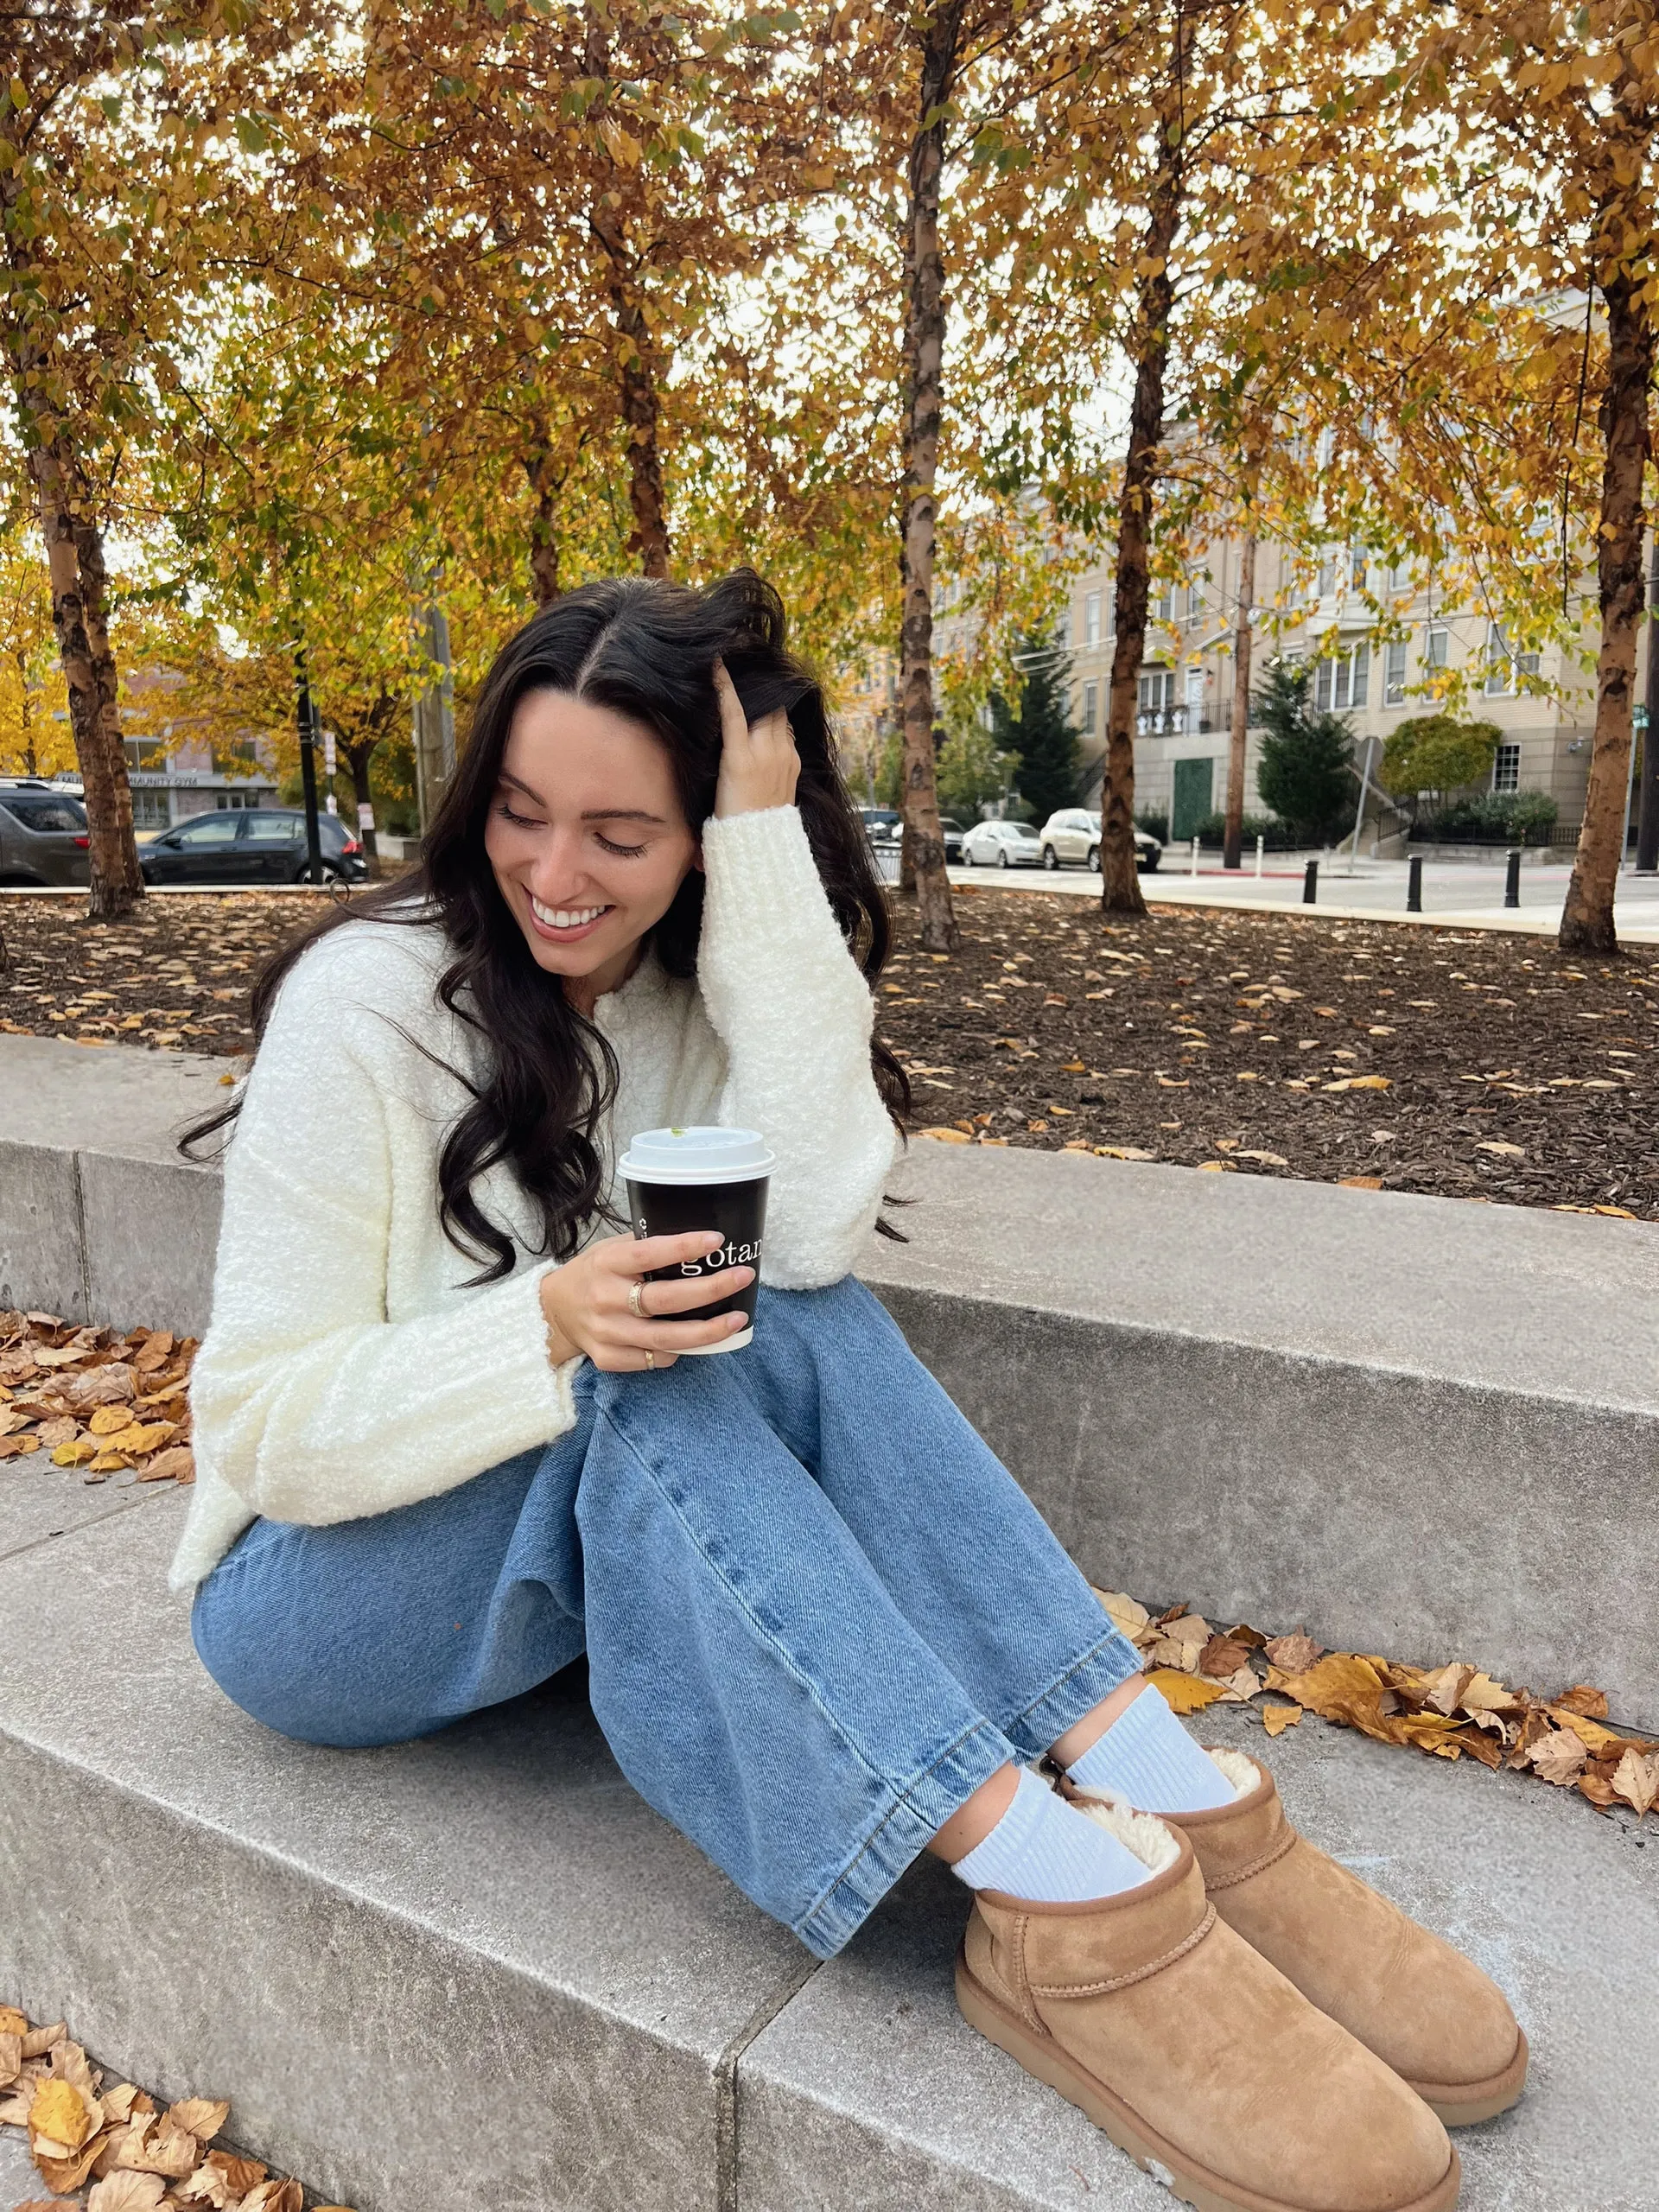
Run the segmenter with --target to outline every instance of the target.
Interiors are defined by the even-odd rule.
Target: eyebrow
[[[614,820],[632,820],[658,826],[668,826],[664,818],[643,809],[604,808],[585,810],[579,818],[584,821]],[[498,782],[524,793],[540,805],[546,804],[542,796],[526,783],[504,770],[499,773]]]

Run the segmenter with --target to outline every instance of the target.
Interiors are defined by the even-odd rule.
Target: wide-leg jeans
[[[533,1688],[586,1651],[596,1720],[629,1782],[755,1901],[823,1957],[836,1952],[947,1818],[1005,1761],[1037,1758],[1140,1663],[1019,1485],[920,1363],[874,1296],[851,1277],[823,1290],[760,1293],[755,1336],[745,1350],[627,1376],[580,1370],[575,1428],[440,1496],[384,1514],[318,1527],[257,1521],[197,1591],[192,1624],[200,1659],[234,1703],[275,1731],[314,1743],[359,1748],[411,1738]]]

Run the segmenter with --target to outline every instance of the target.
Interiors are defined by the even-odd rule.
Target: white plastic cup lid
[[[620,1165],[622,1175],[636,1182],[665,1184],[709,1184],[753,1179],[768,1173],[775,1162],[763,1136],[754,1131],[713,1126],[663,1128],[635,1135]]]

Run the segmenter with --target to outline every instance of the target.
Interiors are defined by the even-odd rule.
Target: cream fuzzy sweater
[[[507,1170],[495,1169],[475,1187],[486,1212],[512,1235],[524,1257],[508,1279],[480,1289],[462,1287],[479,1265],[448,1243],[438,1222],[436,1160],[467,1095],[435,1061],[475,1071],[479,1040],[436,1001],[434,986],[449,956],[439,928],[364,923],[340,928],[305,954],[282,988],[245,1089],[227,1160],[212,1318],[193,1373],[198,1482],[170,1579],[175,1590],[190,1591],[257,1516],[317,1525],[380,1513],[445,1491],[574,1425],[573,1363],[550,1364],[538,1285],[552,1262],[535,1257],[536,1219]],[[777,1157],[769,1193],[762,1281],[790,1289],[828,1285],[848,1272],[877,1211],[895,1140],[869,1070],[872,997],[830,910],[793,806],[708,821],[702,832],[707,892],[696,981],[671,979],[649,956],[622,988],[599,1000],[594,1019],[615,1050],[621,1077],[605,1142],[622,1212],[613,1163],[639,1129],[717,1122],[763,1132]]]

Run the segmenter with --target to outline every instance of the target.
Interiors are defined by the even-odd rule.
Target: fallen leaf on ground
[[[95,2184],[87,2199],[86,2212],[154,2212],[161,2205],[166,2183],[159,2175],[130,2171],[116,2171]]]
[[[1647,1812],[1659,1795],[1659,1756],[1645,1756],[1627,1749],[1622,1755],[1611,1780],[1611,1790],[1640,1815]]]
[[[194,1459],[190,1446],[175,1445],[159,1452],[139,1471],[138,1480],[143,1483],[170,1479],[187,1486],[194,1480]]]
[[[1552,1701],[1555,1708],[1576,1713],[1592,1720],[1604,1720],[1608,1717],[1609,1703],[1605,1693],[1589,1685],[1574,1685]]]
[[[229,2101],[196,2097],[182,2101],[168,2107],[164,2116],[164,2122],[205,2142],[210,2140],[224,2126],[230,2111]]]
[[[1223,1679],[1234,1675],[1241,1669],[1249,1667],[1249,1646],[1226,1636],[1213,1634],[1202,1649],[1199,1659],[1199,1671],[1206,1676]]]
[[[97,2123],[86,2109],[81,2093],[68,2082],[54,2078],[38,2084],[29,2107],[29,2127],[33,2144],[43,2140],[61,2147],[51,2154],[59,2157],[78,2150]]]
[[[1263,1724],[1269,1737],[1275,1737],[1287,1728],[1299,1724],[1303,1715],[1303,1708],[1296,1704],[1275,1704],[1262,1707]]]
[[[1160,1667],[1154,1669],[1147,1677],[1159,1690],[1175,1713],[1185,1714],[1200,1711],[1222,1698],[1224,1692],[1220,1685],[1178,1670]]]
[[[1146,1609],[1125,1593],[1096,1590],[1093,1592],[1116,1629],[1132,1642],[1148,1626],[1151,1617]]]
[[[1574,1781],[1588,1758],[1587,1748],[1576,1736],[1567,1731],[1554,1731],[1541,1738],[1533,1747],[1529,1757],[1532,1768],[1541,1779],[1560,1787]]]
[[[61,1466],[72,1466],[85,1464],[98,1457],[98,1446],[89,1440],[81,1438],[59,1445],[51,1453],[54,1464]]]
[[[1299,1630],[1288,1635],[1268,1639],[1264,1646],[1268,1660],[1287,1675],[1301,1675],[1312,1668],[1323,1654],[1325,1649]]]

